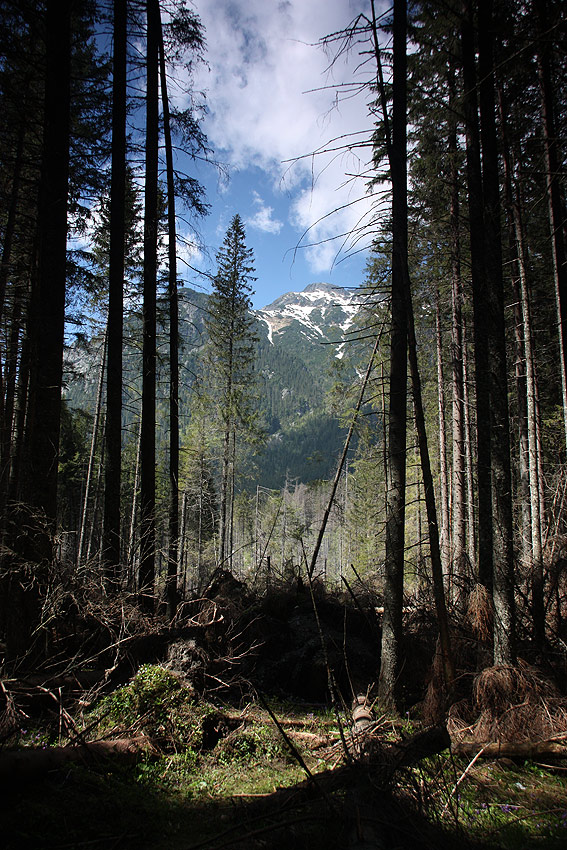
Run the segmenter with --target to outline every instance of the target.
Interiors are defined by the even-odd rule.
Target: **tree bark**
[[[493,577],[491,465],[490,414],[490,384],[486,319],[488,312],[487,280],[484,260],[485,254],[482,183],[474,36],[473,8],[471,0],[464,0],[463,5],[461,40],[464,90],[464,109],[466,140],[466,163],[473,305],[476,409],[477,478],[478,498],[478,579],[491,593]]]
[[[403,584],[405,537],[405,496],[407,381],[408,343],[414,407],[426,504],[432,573],[446,696],[451,692],[454,675],[444,589],[438,525],[419,372],[408,260],[407,225],[407,210],[406,47],[407,13],[405,0],[394,4],[394,52],[393,127],[390,141],[377,37],[375,32],[375,51],[379,69],[379,89],[381,94],[392,185],[393,230],[391,356],[390,373],[390,428],[394,425],[394,443],[390,432],[389,453],[390,477],[387,495],[385,579],[381,666],[378,684],[378,699],[385,705],[395,703],[395,679],[402,628]],[[402,384],[404,389],[403,428],[401,394]]]
[[[394,60],[392,141],[390,155],[393,225],[391,319],[389,402],[388,423],[388,485],[386,497],[386,539],[384,595],[380,670],[378,682],[378,699],[383,706],[396,705],[402,633],[402,617],[405,553],[406,440],[407,430],[407,317],[404,290],[404,259],[407,254],[407,173],[406,148],[406,0],[394,0]],[[384,109],[384,120],[388,114]]]
[[[473,426],[471,420],[471,413],[472,407],[469,392],[469,384],[473,382],[470,378],[471,370],[468,352],[468,344],[467,323],[463,316],[463,398],[464,420],[464,441],[466,497],[467,529],[467,553],[469,565],[475,565],[477,560],[476,554],[475,515],[474,484],[473,439]]]
[[[34,781],[54,770],[63,768],[72,763],[82,763],[89,764],[101,759],[111,759],[129,763],[137,762],[155,750],[150,740],[143,737],[87,742],[57,747],[37,748],[25,748],[17,750],[5,750],[0,753],[0,784],[9,784]]]
[[[494,664],[514,664],[515,658],[514,567],[512,489],[507,373],[502,252],[500,214],[500,190],[495,108],[493,13],[493,0],[479,0],[479,84],[482,152],[482,182],[484,205],[484,227],[487,280],[487,316],[489,368],[490,374],[491,464],[493,529],[493,548]]]
[[[436,295],[436,339],[439,427],[439,466],[440,474],[439,489],[441,512],[440,548],[443,572],[448,578],[450,572],[451,564],[451,536],[450,532],[449,507],[450,503],[446,428],[445,405],[444,371],[443,364],[443,348],[441,324],[440,295],[437,290]]]
[[[459,177],[457,159],[457,119],[451,118],[448,142],[450,159],[451,201],[450,207],[451,269],[451,303],[452,311],[451,344],[452,420],[452,476],[451,499],[451,571],[458,584],[457,599],[464,590],[467,564],[466,525],[465,411],[464,406],[465,389],[464,384],[464,364],[462,308],[461,245],[459,187]],[[454,69],[452,61],[449,66],[449,109],[454,110],[456,94]]]
[[[178,599],[179,502],[179,313],[177,279],[175,190],[174,180],[173,153],[170,122],[169,100],[168,96],[163,31],[158,2],[160,74],[166,160],[167,185],[168,235],[168,292],[169,314],[169,539],[166,595],[168,616],[172,619],[175,615]]]
[[[50,0],[47,4],[47,63],[45,97],[45,116],[39,202],[39,270],[37,290],[30,309],[30,323],[33,401],[28,414],[27,452],[29,457],[24,491],[30,504],[45,514],[53,533],[56,527],[57,509],[57,471],[59,447],[66,285],[67,206],[69,167],[70,91],[70,0]],[[49,542],[45,553],[51,555]]]
[[[148,0],[147,5],[146,94],[146,153],[144,209],[143,309],[142,400],[140,503],[140,551],[139,594],[141,607],[148,612],[153,611],[154,603],[156,531],[155,516],[155,440],[156,418],[156,317],[157,261],[158,195],[158,141],[159,137],[158,90],[159,21],[156,0]]]
[[[103,556],[106,582],[109,589],[113,588],[120,579],[121,548],[122,402],[123,366],[122,357],[123,335],[123,301],[125,250],[126,157],[127,61],[127,0],[114,1],[112,134],[110,211],[109,278],[109,298],[107,331],[108,343],[107,366],[105,479],[103,533]]]
[[[564,759],[567,755],[567,745],[559,741],[513,742],[493,742],[484,744],[477,742],[469,742],[463,741],[451,744],[451,752],[456,755],[479,756],[490,759],[501,758],[513,758],[536,760],[543,758],[560,758]]]
[[[77,566],[82,564],[88,517],[94,465],[99,434],[102,409],[102,402],[105,368],[107,349],[107,332],[103,341],[100,368],[91,439],[84,494],[83,505],[77,550]]]
[[[537,40],[537,60],[541,102],[541,113],[549,224],[551,240],[558,326],[565,436],[567,443],[567,256],[564,229],[566,225],[567,217],[561,191],[560,175],[561,171],[558,144],[558,134],[553,84],[552,64],[549,46],[544,35],[548,27],[547,0],[534,0]]]
[[[544,595],[542,518],[540,510],[540,458],[537,433],[538,427],[536,362],[533,336],[522,208],[519,186],[514,186],[512,156],[508,143],[507,120],[503,91],[499,87],[499,100],[504,149],[505,187],[508,211],[511,252],[513,263],[513,282],[517,305],[518,318],[517,343],[523,367],[518,375],[519,391],[518,401],[520,424],[520,464],[523,536],[523,560],[531,576],[532,594],[532,613],[534,625],[534,637],[541,650],[545,641],[545,618]]]
[[[39,623],[41,598],[47,587],[49,567],[54,559],[54,544],[57,521],[57,477],[61,410],[66,280],[67,208],[69,173],[70,94],[70,0],[48,0],[46,7],[46,67],[42,158],[39,195],[38,251],[39,269],[36,289],[30,308],[28,328],[32,369],[30,376],[26,447],[27,453],[23,481],[23,496],[32,513],[26,517],[20,505],[13,505],[10,512],[13,535],[12,548],[17,554],[11,568],[8,587],[8,620],[6,630],[7,656],[13,658],[30,650],[34,631]],[[24,535],[22,523],[30,523]]]

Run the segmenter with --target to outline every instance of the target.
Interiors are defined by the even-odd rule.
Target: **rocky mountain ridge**
[[[284,294],[268,305],[255,313],[260,322],[267,326],[269,342],[274,344],[277,337],[282,335],[295,323],[301,326],[301,331],[306,338],[314,342],[337,342],[338,346],[342,345],[339,334],[345,333],[352,325],[359,308],[354,294],[345,289],[321,282],[309,284],[302,292],[295,291]],[[328,335],[331,330],[335,332],[337,338],[329,340]],[[341,356],[342,348],[337,355]]]

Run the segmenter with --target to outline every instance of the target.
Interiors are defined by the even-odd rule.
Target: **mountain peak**
[[[314,282],[309,284],[301,291],[296,291],[288,292],[280,296],[271,303],[261,309],[261,313],[280,310],[290,304],[303,304],[319,302],[322,307],[325,304],[330,305],[334,303],[347,304],[352,301],[352,294],[342,287],[337,286],[324,282]]]
[[[353,294],[343,288],[323,282],[315,282],[308,285],[300,292],[289,292],[281,296],[261,310],[255,311],[258,319],[267,325],[269,342],[274,343],[274,334],[280,335],[291,326],[295,326],[303,335],[311,340],[326,341],[337,340],[337,327],[343,332],[350,326],[357,310]]]
[[[326,282],[314,282],[309,284],[304,288],[303,292],[323,291],[328,292],[339,291],[343,291],[342,287],[338,287],[330,284]]]

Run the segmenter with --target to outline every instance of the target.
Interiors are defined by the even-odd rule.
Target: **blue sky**
[[[209,252],[184,253],[193,266],[214,274],[214,258],[233,215],[238,212],[246,225],[247,245],[254,250],[257,279],[253,306],[262,307],[289,290],[300,290],[316,280],[344,286],[356,286],[361,282],[366,259],[358,244],[353,253],[339,236],[355,227],[361,215],[369,215],[370,205],[362,178],[345,177],[363,172],[367,162],[354,152],[305,157],[345,133],[367,134],[370,124],[363,92],[337,102],[335,84],[367,77],[366,69],[356,70],[362,60],[356,50],[329,70],[329,56],[316,44],[321,37],[344,28],[368,3],[362,0],[197,0],[196,9],[206,28],[207,64],[196,71],[195,87],[206,91],[209,112],[203,124],[216,158],[229,168],[230,182],[219,181],[213,168],[200,169],[197,175],[205,185],[211,213],[199,226]],[[203,285],[205,279],[188,270],[184,275],[188,286]],[[338,207],[344,208],[333,216],[328,214]],[[287,161],[300,157],[293,165]],[[183,99],[182,84],[178,96]]]

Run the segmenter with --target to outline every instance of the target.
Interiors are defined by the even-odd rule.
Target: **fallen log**
[[[7,787],[25,781],[40,779],[50,772],[74,763],[92,764],[98,759],[117,759],[123,762],[132,763],[141,759],[143,755],[156,751],[149,739],[143,735],[135,738],[129,738],[88,742],[63,746],[40,748],[23,748],[0,751],[0,786]]]
[[[455,755],[463,755],[471,757],[476,755],[483,758],[504,758],[534,760],[545,758],[567,758],[567,744],[551,740],[535,742],[491,742],[483,744],[478,742],[462,741],[452,743],[451,752]]]

